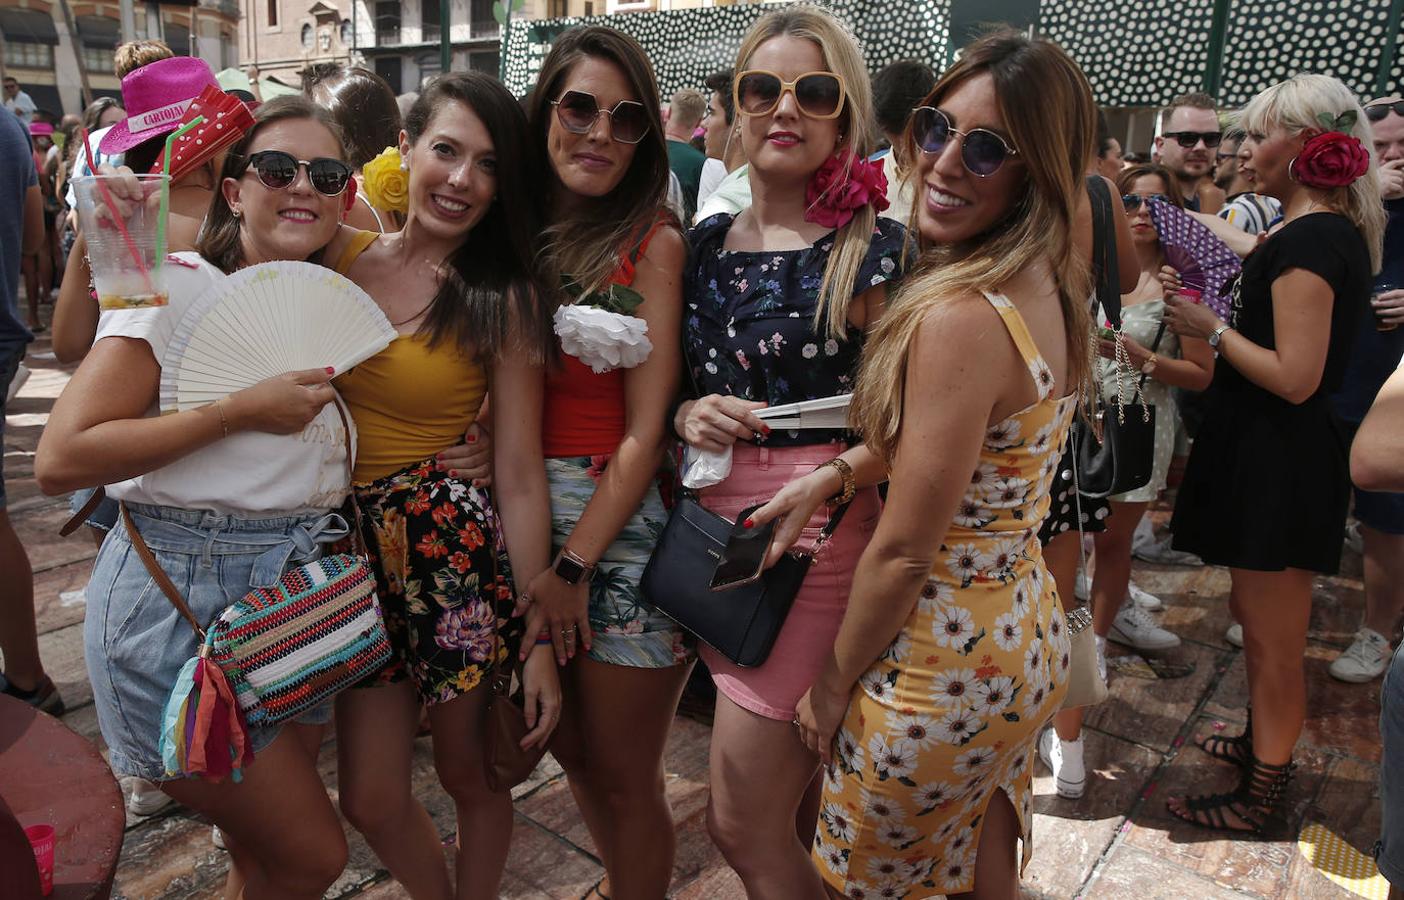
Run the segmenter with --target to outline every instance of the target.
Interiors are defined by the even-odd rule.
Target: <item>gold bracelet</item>
[[[217,400],[212,404],[219,415],[223,438],[228,438],[230,434],[226,415],[221,405],[221,401]]]
[[[851,501],[856,494],[856,480],[853,470],[849,464],[840,457],[836,457],[816,467],[815,471],[825,468],[833,468],[839,473],[842,486],[840,492],[829,498],[827,502],[830,505],[840,505]]]

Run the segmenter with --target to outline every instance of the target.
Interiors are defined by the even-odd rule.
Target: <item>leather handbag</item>
[[[685,494],[678,500],[642,576],[641,591],[645,600],[677,622],[680,626],[739,666],[754,667],[764,663],[814,558],[835,532],[848,508],[847,502],[834,508],[811,551],[788,551],[754,583],[717,591],[710,589],[711,578],[735,524],[703,507],[693,495]]]
[[[1081,606],[1065,614],[1070,641],[1070,659],[1068,688],[1062,706],[1067,709],[1096,705],[1108,697],[1108,686],[1101,676],[1098,666],[1095,638],[1090,611],[1087,606]]]
[[[493,656],[495,661],[489,677],[490,692],[486,711],[484,757],[484,777],[489,790],[500,793],[507,792],[530,777],[546,752],[545,745],[524,750],[519,742],[529,731],[521,698],[521,667],[512,653],[506,661],[498,660],[499,651],[495,643]],[[514,679],[519,690],[513,692]]]
[[[1150,482],[1153,473],[1156,409],[1154,405],[1145,403],[1143,391],[1148,374],[1143,372],[1137,381],[1130,403],[1126,402],[1123,372],[1131,367],[1119,331],[1116,336],[1117,357],[1113,362],[1117,369],[1118,396],[1114,415],[1110,415],[1107,401],[1099,395],[1090,421],[1081,419],[1074,421],[1072,439],[1078,465],[1079,480],[1076,489],[1088,496],[1098,498],[1122,494],[1144,486]],[[1162,321],[1151,349],[1153,353],[1157,349],[1166,327]]]

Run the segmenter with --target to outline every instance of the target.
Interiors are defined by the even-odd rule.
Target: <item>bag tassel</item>
[[[165,709],[160,747],[168,774],[190,777],[197,776],[216,783],[230,776],[236,783],[242,779],[242,769],[252,762],[253,754],[241,708],[223,671],[209,657],[209,644],[203,644],[199,653],[182,667]]]

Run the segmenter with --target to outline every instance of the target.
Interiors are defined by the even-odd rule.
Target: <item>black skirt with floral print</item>
[[[381,684],[410,677],[425,704],[442,703],[466,693],[483,681],[496,646],[500,661],[519,648],[524,620],[511,617],[514,593],[497,519],[487,492],[439,471],[430,459],[354,489],[362,515],[361,527],[395,659],[375,680]]]

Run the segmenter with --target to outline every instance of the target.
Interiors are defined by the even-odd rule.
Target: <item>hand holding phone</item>
[[[729,537],[727,544],[717,565],[710,583],[710,589],[714,591],[726,590],[753,583],[760,579],[776,524],[776,520],[748,529],[745,524],[754,510],[760,507],[756,506],[741,511]]]

